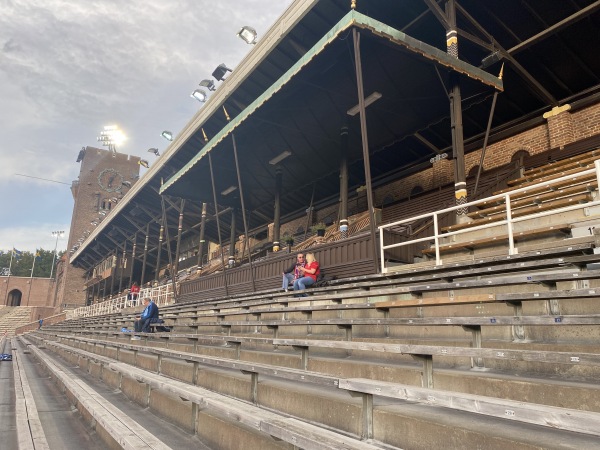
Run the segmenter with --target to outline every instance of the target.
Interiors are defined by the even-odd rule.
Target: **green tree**
[[[49,250],[39,249],[35,252],[22,251],[20,255],[13,255],[11,271],[11,275],[15,276],[26,277],[31,276],[31,270],[34,266],[33,277],[49,278],[51,272],[54,255],[54,250]],[[11,250],[5,251],[0,250],[0,269],[4,268],[9,269],[11,258]],[[62,251],[57,254],[56,261],[65,253]],[[35,257],[35,266],[32,265]],[[55,269],[52,276],[56,273]]]

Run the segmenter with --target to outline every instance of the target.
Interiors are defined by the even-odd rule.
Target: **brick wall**
[[[498,142],[488,145],[483,163],[483,170],[489,170],[502,166],[511,162],[513,155],[521,150],[527,152],[530,156],[544,152],[600,133],[600,103],[573,113],[567,107],[557,113],[551,110],[544,116],[548,119],[546,123],[522,132]],[[431,168],[392,183],[378,189],[374,193],[374,202],[376,206],[381,205],[385,198],[391,198],[395,201],[408,198],[415,187],[420,187],[427,190],[453,182],[453,172],[452,161],[448,159],[435,162]],[[465,174],[479,166],[481,155],[481,149],[465,154]]]
[[[74,204],[67,251],[75,245],[80,237],[84,237],[86,231],[93,231],[95,227],[91,222],[103,218],[99,213],[103,206],[112,208],[116,203],[109,202],[111,198],[120,199],[130,188],[120,185],[119,181],[128,181],[133,185],[139,178],[139,158],[119,153],[113,156],[111,151],[86,146],[84,157],[82,161],[78,180],[73,183],[72,188]],[[85,289],[83,285],[85,278],[85,271],[69,264],[65,264],[60,274],[59,289],[57,301],[61,305],[85,305]],[[98,180],[106,169],[114,169],[119,173],[113,181],[114,185],[106,189],[108,180]]]

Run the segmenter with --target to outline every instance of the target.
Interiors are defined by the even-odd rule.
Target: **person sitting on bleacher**
[[[147,297],[143,299],[143,303],[145,307],[140,316],[137,317],[134,323],[134,328],[135,332],[143,332],[147,333],[151,331],[150,328],[150,324],[157,320],[159,316],[159,308],[151,299]]]
[[[304,255],[300,252],[297,256],[297,261],[294,263],[287,269],[283,273],[283,279],[282,290],[287,292],[289,284],[293,282],[302,276],[299,270],[299,268],[305,265]]]
[[[299,268],[300,274],[302,276],[294,281],[294,290],[295,292],[304,290],[307,286],[311,286],[316,282],[318,277],[320,273],[320,267],[318,262],[312,253],[306,253],[306,264],[302,267]],[[294,297],[304,297],[308,295],[305,292],[300,294],[295,294]]]

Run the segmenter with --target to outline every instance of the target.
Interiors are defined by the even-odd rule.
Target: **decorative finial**
[[[228,122],[230,121],[230,117],[224,105],[222,106],[224,107],[222,107],[226,118]]]
[[[202,127],[202,132],[204,139],[205,143],[208,142],[208,139],[206,134],[203,128]]]
[[[504,63],[502,63],[500,71],[500,72],[498,77],[501,81],[503,77]]]
[[[356,7],[356,0],[351,0],[351,9],[355,9]]]

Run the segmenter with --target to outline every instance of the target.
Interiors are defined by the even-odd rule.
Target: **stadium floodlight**
[[[256,30],[253,28],[249,26],[244,26],[238,31],[237,36],[239,37],[243,40],[248,44],[252,44],[252,45],[256,44],[257,34]]]
[[[216,88],[213,81],[208,79],[203,79],[199,84],[199,86],[207,88],[210,91],[215,91],[216,89]]]
[[[207,93],[204,91],[200,89],[195,89],[190,96],[195,99],[202,103],[204,103],[207,99]]]
[[[223,63],[222,63],[213,71],[212,76],[218,81],[223,81],[225,76],[227,72],[232,72],[232,69],[230,69]]]

